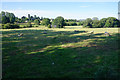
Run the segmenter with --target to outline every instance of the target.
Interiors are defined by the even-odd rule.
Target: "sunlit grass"
[[[117,69],[118,51],[119,53],[118,46],[118,28],[83,28],[80,26],[66,26],[66,27],[62,29],[54,28],[48,28],[43,26],[39,26],[39,27],[30,28],[10,29],[2,29],[2,37],[3,67],[3,78],[15,77],[20,78],[83,78],[87,77],[89,78],[94,77],[94,73],[102,66],[107,66],[112,68]],[[108,36],[104,35],[104,31],[108,31],[112,36]],[[94,31],[93,35],[89,36],[89,31]],[[19,37],[17,35],[23,32],[23,36]],[[81,32],[74,32],[74,30],[78,30]],[[47,34],[42,33],[46,30]]]

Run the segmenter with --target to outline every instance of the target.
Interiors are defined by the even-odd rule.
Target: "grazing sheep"
[[[95,31],[91,31],[90,34],[92,35],[94,32]]]
[[[19,37],[24,35],[22,34],[24,33],[22,33],[18,34]]]
[[[103,33],[107,36],[112,36],[107,32]]]
[[[94,33],[94,31],[91,31],[89,34],[89,36],[93,35]]]
[[[43,34],[47,34],[48,33],[44,31]]]

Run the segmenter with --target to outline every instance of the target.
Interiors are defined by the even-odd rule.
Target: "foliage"
[[[99,28],[108,27],[106,28],[113,27],[120,27],[120,21],[117,19],[113,17],[103,18],[100,20],[99,21],[97,17],[94,17],[93,20],[89,18],[86,19],[83,23],[83,27],[94,28]],[[79,24],[81,24],[80,22]]]
[[[97,17],[93,17],[92,20],[99,20]]]
[[[119,19],[118,21],[117,19],[113,17],[109,17],[109,19],[108,17],[104,26],[107,27],[119,27],[120,25]]]
[[[26,26],[27,27],[33,27],[31,23],[32,22],[28,22]]]
[[[75,22],[67,22],[66,21],[65,26],[77,26],[77,23]]]
[[[77,24],[80,26],[82,26],[84,23],[84,21],[81,21]]]
[[[32,16],[29,14],[28,13],[28,18],[24,16],[20,17],[22,18],[14,17],[16,16],[12,13],[2,11],[0,14],[0,23],[4,24],[9,23],[14,24],[15,22],[20,23],[26,23],[28,24],[24,27],[32,27],[31,21],[33,24],[33,22],[37,25],[39,25],[41,22],[41,24],[46,26],[47,27],[51,28],[54,27],[59,28],[63,28],[63,26],[75,26],[79,25],[80,26],[82,25],[83,27],[90,28],[101,28],[106,27],[104,28],[115,27],[120,27],[120,21],[117,19],[113,17],[103,18],[100,20],[96,17],[91,18],[93,19],[89,18],[85,19],[87,20],[80,19],[82,20],[70,19],[65,19],[64,21],[64,18],[60,16],[56,17],[58,18],[52,19],[51,22],[49,18],[40,17],[42,18],[35,16],[37,15]],[[51,23],[52,21],[52,25]],[[5,26],[7,26],[6,24]]]
[[[107,20],[107,18],[102,18],[100,21],[99,26],[101,27],[105,27],[105,24]]]
[[[2,19],[2,24],[10,23],[14,23],[15,21],[15,15],[12,13],[2,11],[0,14],[0,16],[1,14],[0,19]]]
[[[37,26],[38,25],[40,24],[40,21],[37,19],[35,19],[34,22]]]
[[[93,22],[91,18],[87,18],[84,22],[84,25],[83,26],[88,28],[92,28],[92,24]]]
[[[53,20],[52,25],[54,26],[55,24],[57,28],[63,28],[64,24],[65,26],[64,18],[60,16],[59,16]]]
[[[52,28],[50,23],[48,26],[48,28]]]
[[[21,27],[17,24],[12,24],[8,23],[6,24],[2,24],[2,29],[12,29],[19,28]]]
[[[100,28],[101,26],[100,25],[100,21],[98,20],[93,20],[92,28]]]
[[[41,24],[46,26],[47,27],[50,23],[51,25],[50,20],[49,18],[44,18],[46,19],[43,19]]]

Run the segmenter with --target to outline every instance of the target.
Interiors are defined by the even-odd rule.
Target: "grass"
[[[10,29],[2,29],[2,43],[3,73],[3,78],[93,78],[95,77],[95,73],[102,67],[109,67],[113,69],[114,71],[118,72],[119,68],[118,67],[118,52],[120,51],[118,48],[118,28],[83,28],[79,26],[67,26],[63,29],[59,29],[55,28],[53,29],[49,29],[43,26],[35,28]],[[107,31],[113,36],[105,36],[103,32]],[[88,36],[90,30],[91,32],[93,29],[95,33],[91,36]],[[20,37],[16,36],[21,33],[25,34],[24,35]],[[47,34],[43,34],[44,30],[46,30]],[[79,30],[79,32],[74,32],[74,30]]]

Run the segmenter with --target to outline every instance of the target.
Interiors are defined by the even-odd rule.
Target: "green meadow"
[[[29,28],[11,29],[1,29],[2,33],[2,68],[3,66],[2,72],[3,78],[15,78],[13,77],[20,78],[94,78],[99,75],[99,70],[102,69],[103,73],[100,73],[104,76],[119,73],[118,62],[118,52],[120,52],[118,48],[119,35],[118,29],[120,28],[82,28],[82,26],[64,26],[66,27],[61,29],[57,28],[49,28],[42,26],[38,27]],[[109,32],[111,36],[108,36],[104,35],[105,31]],[[94,31],[95,32],[91,35],[90,36],[90,31]],[[21,33],[23,33],[23,36],[17,36]],[[76,33],[75,30],[80,30]]]

